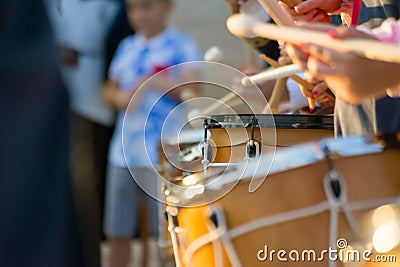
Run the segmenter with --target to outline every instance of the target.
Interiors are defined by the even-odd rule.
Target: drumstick
[[[301,3],[303,1],[301,0],[280,0],[280,2],[282,2],[288,6],[288,7],[293,8],[297,5]]]
[[[232,14],[236,14],[240,12],[240,5],[236,3],[237,4],[230,4],[229,6]]]
[[[295,74],[293,75],[291,75],[288,77],[294,80],[300,84],[309,91],[310,91],[313,89],[314,85],[313,85],[302,78]],[[282,65],[273,59],[267,56],[262,54],[261,56],[260,54],[261,59],[263,60],[272,66],[272,67],[277,68],[281,67]]]
[[[287,78],[281,78],[276,81],[270,100],[267,102],[269,102],[269,106],[273,114],[276,114],[277,112],[278,106],[283,95],[286,89]]]
[[[252,83],[258,84],[262,84],[267,81],[272,80],[278,79],[290,76],[300,71],[300,70],[297,65],[293,64],[291,65],[283,66],[278,68],[272,69],[268,69],[257,74],[247,77],[243,77],[241,82],[243,86],[251,86],[254,84]]]
[[[292,79],[303,86],[306,90],[311,91],[314,87],[314,85],[306,81],[306,80],[295,74],[288,77]],[[283,66],[284,65],[282,65],[273,59],[267,56],[262,54],[261,56],[260,54],[260,58],[265,61],[273,67],[276,68]],[[328,94],[328,97],[333,100],[335,99],[335,96],[332,94]]]
[[[283,92],[283,88],[281,84],[284,81],[278,80],[279,85],[274,87],[274,89],[271,98],[269,102],[270,108],[274,114],[275,113],[276,113],[278,105],[278,102],[282,96]],[[292,76],[288,76],[300,84],[302,84],[307,91],[312,91],[312,90],[314,86],[310,83],[309,83],[297,75],[290,75]],[[278,68],[282,66],[282,65],[273,59],[267,56],[262,54],[263,55],[260,55],[261,59],[262,59],[273,67]],[[308,98],[309,105],[310,109],[311,110],[315,109],[314,103]],[[284,80],[286,86],[287,79]]]
[[[311,92],[313,90],[314,86],[314,85],[308,82],[302,78],[297,75],[291,75],[289,77],[304,87],[306,90]],[[276,68],[282,66],[282,65],[273,59],[267,56],[262,54],[261,56],[260,54],[260,58],[272,66]],[[334,105],[335,100],[335,96],[333,95],[331,91],[327,91],[327,96],[329,99],[331,103],[329,104]]]
[[[279,25],[294,26],[295,24],[293,20],[279,5],[277,0],[258,0],[258,1],[269,14],[275,22]]]
[[[313,43],[342,52],[351,52],[359,56],[365,57],[369,59],[396,63],[400,63],[400,46],[380,42],[380,41],[355,38],[348,40],[337,40],[330,38],[328,34],[326,33],[310,30],[297,27],[281,26],[260,22],[248,16],[239,14],[237,15],[232,15],[227,21],[227,27],[231,33],[239,37],[252,36],[256,35],[266,38],[285,41],[289,43],[298,44]]]

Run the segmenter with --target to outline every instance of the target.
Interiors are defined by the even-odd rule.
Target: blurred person
[[[394,133],[400,131],[400,99],[396,98],[385,97],[378,100],[373,98],[365,99],[360,104],[349,103],[339,98],[336,102],[335,109],[335,133],[340,136],[357,135],[363,135],[371,139],[375,133]],[[321,9],[326,12],[335,13],[341,13],[343,18],[348,18],[343,22],[347,22],[349,18],[359,21],[358,25],[368,28],[373,29],[380,26],[384,20],[390,18],[399,19],[400,11],[400,5],[399,0],[364,0],[362,4],[361,11],[358,18],[352,18],[352,8],[348,8],[348,4],[338,0],[306,0],[288,12],[293,17],[298,17],[298,21],[307,21],[312,20],[312,16],[307,16],[311,12],[315,12]],[[317,97],[321,93],[321,90],[315,90],[310,93]],[[352,113],[352,117],[347,115]],[[352,66],[355,68],[360,66]]]
[[[77,209],[80,234],[86,266],[100,267],[100,242],[102,238],[102,214],[103,208],[105,176],[109,143],[112,135],[115,115],[113,109],[105,105],[102,100],[100,88],[103,82],[106,65],[105,47],[107,30],[115,16],[120,4],[113,0],[105,0],[87,1],[79,0],[55,1],[50,0],[49,8],[59,47],[62,66],[62,74],[71,99],[71,158],[73,183],[75,202]]]
[[[105,51],[106,67],[104,70],[104,80],[106,81],[108,78],[108,70],[119,44],[124,38],[130,35],[134,34],[134,29],[131,28],[128,21],[127,16],[125,2],[124,0],[113,0],[119,2],[119,7],[114,18],[111,23],[107,30],[105,41]],[[86,1],[92,1],[88,0]]]
[[[63,86],[56,59],[56,48],[43,2],[39,1],[6,0],[0,2],[0,50],[1,57],[0,66],[1,74],[0,121],[2,128],[0,135],[0,165],[1,169],[0,194],[1,225],[0,230],[0,257],[2,266],[24,267],[28,266],[33,267],[53,266],[62,267],[79,267],[83,265],[72,195],[69,167],[69,150],[68,103],[67,92]]]
[[[239,0],[224,0],[228,7],[231,9],[232,13],[239,12],[243,12],[249,15],[258,17],[256,18],[262,20],[265,22],[270,22],[274,23],[274,22],[267,12],[263,11],[256,13],[257,7],[261,8],[261,7],[257,0],[249,0],[245,1]],[[266,55],[275,60],[279,59],[279,45],[277,41],[263,38],[256,37],[254,38],[245,38],[243,39],[247,44],[256,49],[261,53]],[[269,64],[265,63],[266,66],[269,66]],[[245,66],[248,67],[253,67],[251,66]]]
[[[138,89],[148,77],[171,66],[186,62],[201,60],[202,58],[196,43],[192,38],[168,26],[167,21],[173,7],[173,0],[127,0],[126,5],[129,23],[136,31],[136,35],[125,38],[120,44],[113,59],[109,72],[109,80],[104,92],[104,100],[111,106],[119,110],[116,128],[110,147],[107,181],[105,220],[104,230],[108,240],[109,250],[108,267],[126,267],[130,257],[130,241],[137,230],[140,217],[139,210],[139,203],[144,199],[149,211],[151,234],[156,235],[158,226],[157,201],[143,191],[136,182],[140,180],[146,183],[146,187],[152,189],[154,194],[158,192],[157,178],[151,165],[158,163],[158,145],[160,140],[163,124],[170,111],[180,103],[179,96],[179,90],[171,95],[162,95],[168,89],[168,84],[174,84],[168,70],[159,77],[157,84],[138,91]],[[176,78],[181,81],[190,81],[197,76],[197,71],[192,68],[183,68]],[[127,112],[125,112],[132,97],[136,92],[135,97],[130,104]],[[146,138],[146,147],[142,142],[142,138]],[[132,177],[130,171],[135,175],[135,181]],[[149,156],[152,164],[147,161]],[[156,104],[150,113],[153,104]],[[124,124],[125,114],[127,119]],[[183,118],[186,114],[180,114]]]

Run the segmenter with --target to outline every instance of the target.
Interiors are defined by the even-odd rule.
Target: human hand
[[[308,22],[313,22],[315,23],[320,22],[329,23],[330,21],[330,17],[326,12],[322,11],[319,9],[311,9],[310,11],[302,13],[298,13],[296,10],[297,5],[293,8],[290,7],[286,4],[282,2],[279,2],[279,4],[282,8],[295,22],[295,23]]]
[[[305,15],[311,12],[313,12],[313,10],[322,11],[325,13],[329,13],[333,12],[337,10],[341,7],[343,1],[339,0],[306,0],[299,4],[294,7],[294,10],[300,15]]]
[[[282,47],[280,50],[280,57],[278,59],[278,63],[281,65],[289,65],[293,63],[292,60],[288,54],[285,47]]]
[[[118,83],[114,81],[110,80],[105,83],[103,90],[102,96],[104,101],[107,105],[117,109],[117,110],[122,111],[126,110],[128,106],[131,96],[128,92],[125,92],[119,88]]]
[[[387,88],[399,83],[398,72],[400,68],[400,64],[389,63],[371,60],[349,53],[342,53],[314,44],[296,46],[288,44],[287,50],[293,61],[311,77],[320,80],[325,80],[328,86],[335,92],[336,96],[350,103],[359,103],[367,97],[384,95]],[[366,33],[360,32],[353,28],[338,27],[338,28],[330,29],[329,33],[332,38],[342,39],[355,38],[353,37],[370,39],[374,38]]]

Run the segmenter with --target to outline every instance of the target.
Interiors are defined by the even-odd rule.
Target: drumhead
[[[270,175],[305,166],[324,160],[325,156],[324,150],[325,146],[329,149],[330,153],[342,157],[349,157],[382,152],[382,148],[377,144],[368,143],[363,137],[357,136],[345,138],[337,139],[332,138],[324,139],[318,142],[307,143],[275,151],[274,153],[266,153],[255,159],[247,159],[239,163],[228,165],[223,169],[219,169],[205,173],[197,173],[186,179],[199,182],[189,187],[182,187],[178,190],[174,192],[170,192],[170,197],[174,197],[177,206],[195,206],[203,204],[205,200],[210,201],[216,200],[224,195],[221,191],[225,191],[226,188],[232,188],[241,181],[250,181],[260,186],[269,174]],[[190,198],[187,197],[187,190],[191,193]],[[272,161],[272,165],[266,163]]]
[[[264,179],[267,175],[281,172],[292,169],[301,167],[315,163],[325,158],[324,148],[327,147],[331,154],[334,154],[341,157],[349,157],[374,153],[382,152],[382,148],[377,144],[368,143],[364,137],[358,136],[352,136],[354,137],[340,138],[337,139],[333,138],[324,139],[318,142],[313,142],[299,145],[275,151],[275,153],[268,153],[261,155],[259,159],[247,162],[244,162],[240,165],[235,165],[236,170],[234,175],[232,171],[227,175],[219,177],[219,182],[210,184],[209,189],[215,189],[224,185],[232,182],[240,176],[242,180],[255,178],[258,179]],[[262,162],[270,161],[272,157],[273,162],[270,169],[264,168]]]
[[[163,144],[172,146],[182,144],[191,144],[200,143],[204,138],[204,130],[202,129],[189,129],[181,131],[178,135],[172,135],[166,136],[161,139],[161,143]],[[208,136],[210,136],[210,133],[208,133]]]
[[[322,129],[333,130],[334,124],[333,115],[303,115],[281,114],[240,114],[236,115],[230,114],[224,115],[213,115],[208,120],[208,129],[219,128],[246,128],[251,126],[254,118],[257,118],[258,126],[262,128],[270,128],[299,129]]]

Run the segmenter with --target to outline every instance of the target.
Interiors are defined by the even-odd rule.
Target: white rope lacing
[[[329,244],[332,248],[336,246],[338,231],[338,218],[340,210],[346,210],[345,215],[349,224],[357,225],[352,222],[356,220],[351,212],[376,208],[382,205],[400,202],[400,196],[395,198],[373,199],[360,201],[349,203],[346,196],[345,201],[333,204],[332,201],[325,201],[315,205],[261,218],[241,225],[233,228],[229,230],[221,225],[213,231],[201,236],[190,244],[184,254],[184,262],[190,262],[197,250],[198,250],[220,238],[223,243],[229,259],[234,267],[241,266],[238,256],[232,244],[231,240],[237,237],[256,230],[289,221],[296,220],[316,215],[325,211],[330,211],[330,223]],[[335,263],[330,263],[330,267],[335,266]],[[354,225],[352,228],[357,229]]]

